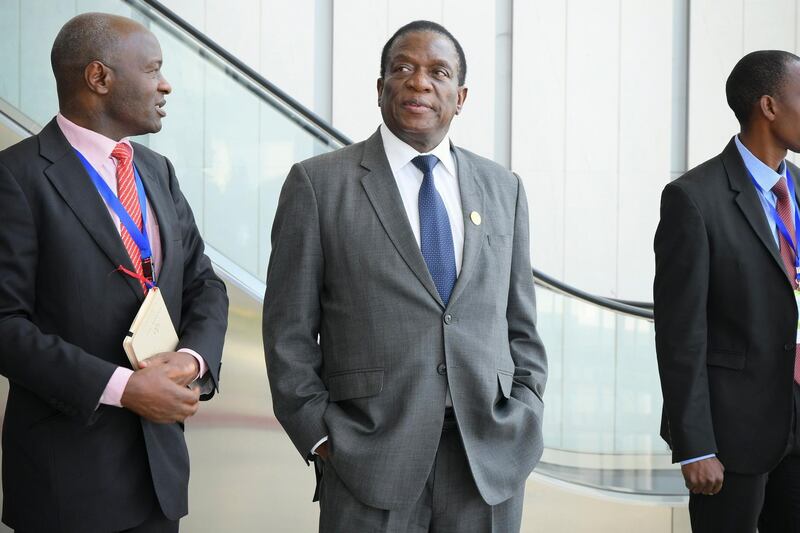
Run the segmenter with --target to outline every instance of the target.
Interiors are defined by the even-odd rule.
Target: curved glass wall
[[[662,403],[655,351],[653,320],[614,310],[553,289],[548,284],[540,283],[537,290],[538,328],[548,352],[549,376],[545,399],[544,435],[545,452],[536,472],[546,477],[626,499],[655,502],[666,505],[683,505],[686,500],[686,491],[679,467],[671,464],[671,453],[658,434]]]
[[[549,378],[546,392],[545,445],[549,448],[575,452],[602,454],[668,454],[668,449],[657,433],[660,424],[661,400],[655,352],[653,323],[646,319],[626,315],[580,300],[539,285],[537,292],[537,306],[539,317],[539,330],[548,352],[549,362]]]

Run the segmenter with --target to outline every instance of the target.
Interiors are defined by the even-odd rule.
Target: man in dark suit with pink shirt
[[[211,398],[217,386],[227,315],[226,287],[213,272],[189,206],[181,192],[169,160],[128,138],[161,130],[165,99],[172,89],[161,73],[161,49],[154,35],[137,22],[118,16],[90,13],[74,17],[61,30],[54,43],[51,58],[58,89],[60,113],[39,134],[0,152],[0,319],[0,373],[9,379],[10,388],[3,428],[3,522],[20,532],[177,532],[179,519],[187,513],[189,458],[183,434],[183,421],[196,412],[199,400]],[[145,279],[158,285],[180,340],[176,351],[159,354],[134,370],[128,362],[121,344],[145,296]]]

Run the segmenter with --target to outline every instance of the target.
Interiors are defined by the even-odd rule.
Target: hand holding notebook
[[[140,362],[159,353],[175,351],[179,340],[162,295],[158,288],[152,288],[148,292],[142,305],[137,313],[123,342],[123,347],[134,370],[139,370]]]

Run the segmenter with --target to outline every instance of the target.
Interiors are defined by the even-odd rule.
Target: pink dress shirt
[[[117,162],[110,156],[117,142],[96,132],[82,127],[72,122],[59,113],[56,118],[57,123],[70,145],[81,153],[94,168],[115,194],[117,190],[116,168]],[[121,398],[128,381],[133,373],[131,369],[119,366],[112,375],[100,399],[100,403],[114,406],[121,407]],[[158,222],[149,202],[146,198],[146,208],[147,220],[146,231],[151,243],[152,259],[157,280],[161,265],[162,252]],[[191,349],[184,348],[178,351],[189,353],[197,360],[200,370],[197,380],[207,372],[207,365],[202,357]],[[119,218],[108,205],[110,215],[118,231],[122,231]],[[133,148],[126,137],[119,142],[130,145],[133,154]]]

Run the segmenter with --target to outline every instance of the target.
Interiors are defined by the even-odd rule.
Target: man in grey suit
[[[536,330],[534,288],[529,255],[529,227],[526,196],[518,177],[490,161],[452,145],[448,137],[449,124],[467,97],[465,56],[459,43],[442,25],[418,20],[399,29],[384,46],[377,89],[384,124],[368,140],[294,165],[285,182],[272,231],[272,251],[267,278],[263,328],[267,366],[276,415],[304,459],[314,460],[321,477],[318,487],[321,532],[410,531],[519,532],[525,481],[542,454],[542,398],[546,377],[545,352]]]

